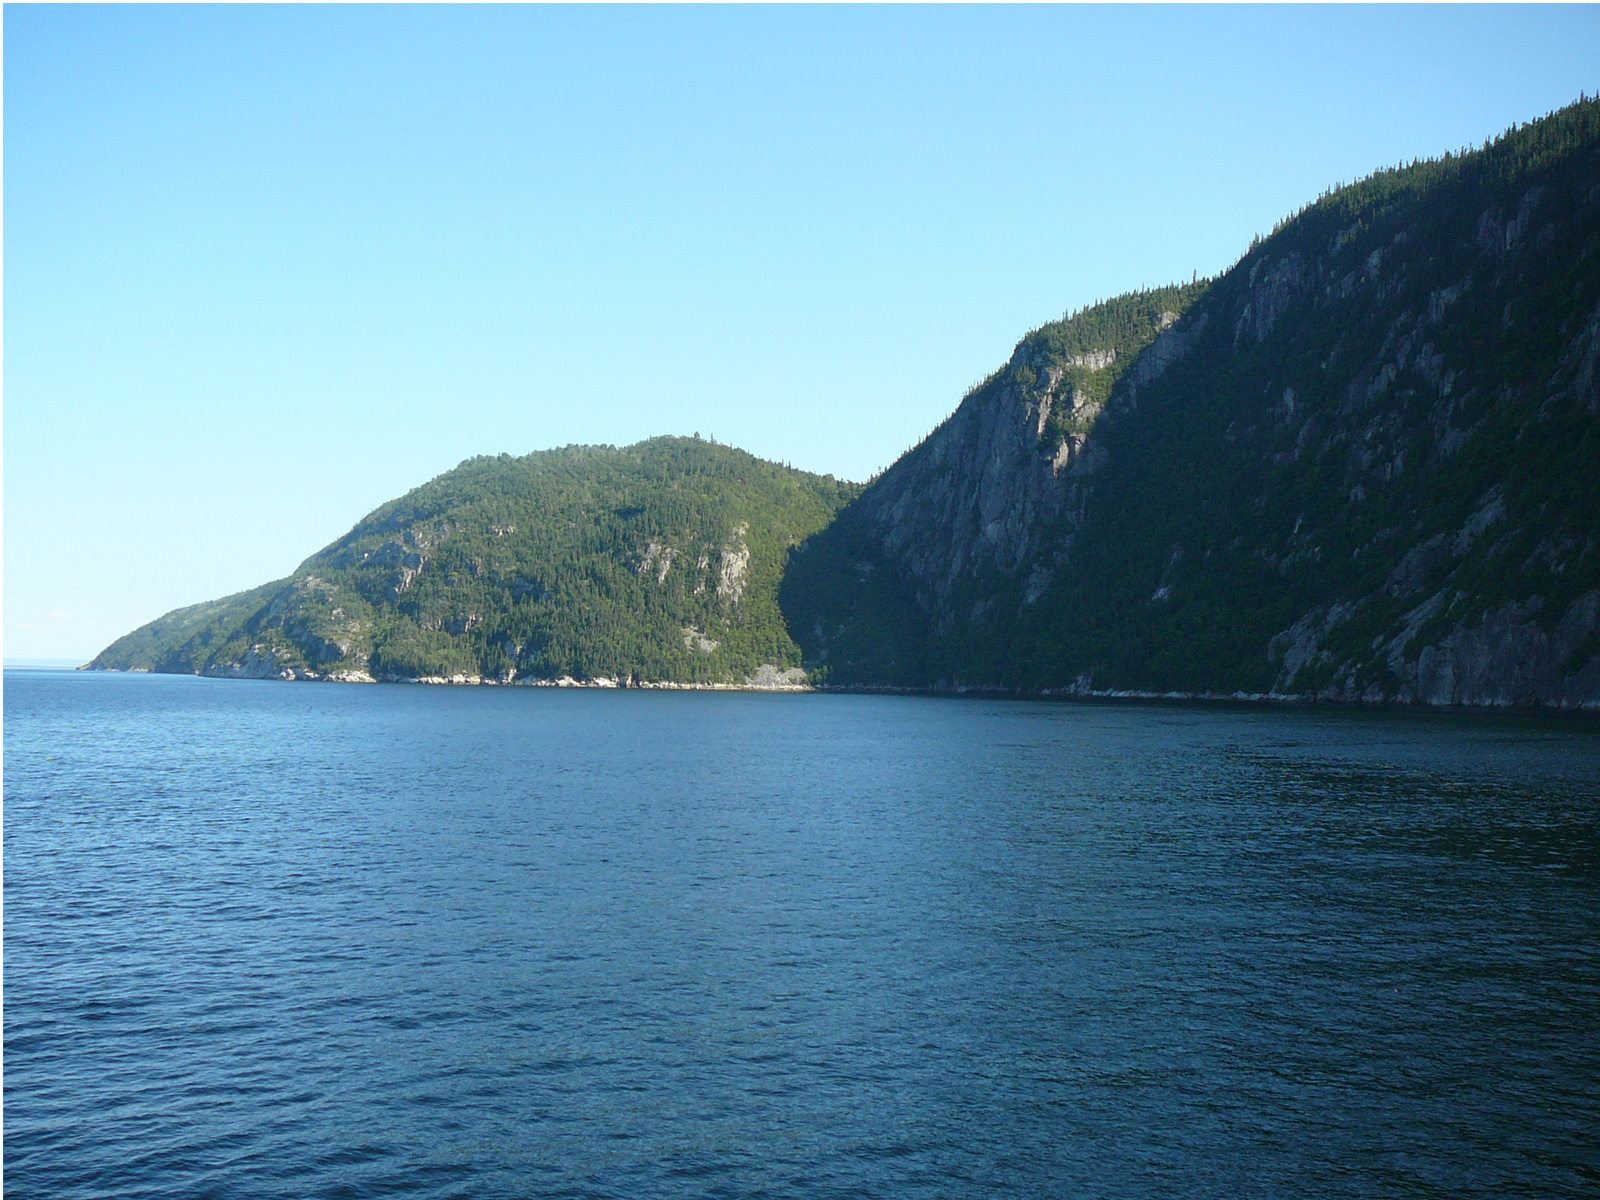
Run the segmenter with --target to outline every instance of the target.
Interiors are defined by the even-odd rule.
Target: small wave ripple
[[[1057,1194],[1113,1197],[1593,1195],[1600,1170],[1600,742],[1590,724],[1402,715],[854,697],[317,687],[176,678],[30,673],[5,680],[5,1195],[17,1197],[930,1197]]]

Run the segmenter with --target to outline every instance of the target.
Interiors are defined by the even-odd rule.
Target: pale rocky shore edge
[[[1228,703],[1299,707],[1319,706],[1356,709],[1396,709],[1453,712],[1543,712],[1600,715],[1600,700],[1530,699],[1490,699],[1462,702],[1368,694],[1259,692],[1165,691],[1130,689],[1098,689],[1073,686],[1038,689],[1011,688],[995,685],[921,687],[917,688],[858,685],[841,686],[819,685],[807,690],[841,694],[866,694],[988,697],[992,698]]]
[[[1157,691],[1133,689],[1098,689],[1077,684],[1047,689],[1010,688],[998,685],[942,685],[927,687],[814,684],[802,668],[779,669],[767,663],[742,682],[687,682],[641,680],[618,677],[579,678],[575,677],[500,679],[464,674],[411,677],[388,674],[374,675],[364,670],[339,670],[323,673],[289,666],[271,674],[248,674],[237,669],[215,668],[194,674],[211,678],[242,678],[294,682],[421,684],[439,686],[472,686],[623,690],[710,691],[1014,698],[1019,699],[1113,700],[1240,703],[1282,706],[1326,706],[1350,708],[1395,708],[1415,710],[1477,712],[1543,712],[1600,715],[1600,700],[1526,699],[1487,698],[1470,702],[1452,702],[1372,694],[1359,695],[1273,692]],[[75,669],[150,675],[148,668],[96,668],[86,663]]]
[[[583,679],[567,676],[550,679],[526,677],[504,679],[472,674],[461,674],[411,677],[392,674],[373,674],[365,670],[335,670],[321,673],[308,668],[284,667],[269,671],[230,664],[193,673],[202,677],[362,684],[391,683],[455,686],[482,686],[670,690],[764,691],[798,692],[818,690],[808,681],[807,673],[801,668],[781,669],[765,663],[742,682],[688,682],[643,680],[621,677],[600,677]],[[75,669],[123,673],[121,669],[84,664]],[[125,673],[153,674],[148,668],[128,668]]]

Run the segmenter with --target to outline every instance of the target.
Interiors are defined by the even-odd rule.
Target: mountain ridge
[[[473,458],[369,514],[284,580],[213,602],[174,611],[111,644],[88,667],[237,677],[348,681],[403,680],[501,683],[594,680],[712,686],[798,686],[799,653],[786,632],[774,598],[785,550],[825,524],[860,487],[766,462],[737,449],[689,438],[661,437],[626,448],[575,446],[526,455]]]
[[[425,487],[379,509],[281,583],[169,614],[114,643],[92,665],[340,678],[665,682],[727,686],[782,679],[830,687],[1066,694],[1230,696],[1442,705],[1600,708],[1600,421],[1600,101],[1586,99],[1473,150],[1385,171],[1329,192],[1282,222],[1216,278],[1120,295],[1039,327],[931,433],[865,486],[737,459],[773,493],[719,500],[735,450],[705,476],[693,520],[684,511],[646,531],[542,492],[571,528],[540,543],[569,586],[546,592],[528,558],[517,573],[491,569],[494,518],[465,493],[453,498],[482,546],[464,558],[446,508],[382,527]],[[762,582],[746,616],[691,595],[720,597],[716,574],[743,554]],[[765,514],[749,548],[732,535],[751,504]],[[693,447],[688,439],[656,439],[639,446]]]
[[[1237,693],[1285,698],[1595,707],[1600,691],[1594,616],[1600,608],[1600,522],[1589,464],[1597,460],[1596,356],[1600,354],[1600,104],[1587,99],[1471,153],[1380,173],[1309,204],[1194,297],[1110,390],[1069,470],[1045,473],[1032,434],[1042,402],[1038,373],[1061,367],[1062,353],[1037,331],[931,440],[890,469],[814,544],[785,582],[798,641],[833,682],[1043,692]],[[1011,515],[1012,525],[924,517],[986,477],[994,493],[956,506],[969,515],[988,506]],[[1006,440],[1002,461],[956,477],[935,468]]]

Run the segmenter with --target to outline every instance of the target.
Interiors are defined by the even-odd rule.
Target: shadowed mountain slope
[[[1600,705],[1600,375],[1600,103],[1585,100],[1470,153],[1381,173],[1312,203],[1210,284],[1124,297],[1039,329],[939,429],[877,479],[839,520],[794,553],[782,603],[809,665],[834,684],[1247,693],[1475,704]]]

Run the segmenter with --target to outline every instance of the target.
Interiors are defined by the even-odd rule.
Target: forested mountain
[[[1600,705],[1600,377],[1600,103],[1588,99],[1473,152],[1383,172],[1312,203],[1210,284],[1122,298],[1040,329],[931,436],[882,475],[836,523],[801,548],[785,581],[783,605],[814,673],[836,684],[1299,695],[1472,704]]]
[[[375,511],[284,580],[235,596],[171,613],[117,641],[88,665],[94,668],[294,679],[445,678],[501,682],[560,678],[718,683],[794,683],[800,656],[775,603],[787,550],[826,525],[859,487],[761,461],[741,451],[695,439],[659,438],[624,449],[580,446],[514,457],[475,458]]]
[[[699,440],[661,438],[626,449],[574,447],[520,458],[475,459],[375,512],[281,583],[170,614],[114,643],[91,666],[295,678],[611,679],[708,683],[805,679],[842,686],[1266,695],[1454,704],[1600,706],[1600,100],[1585,100],[1474,151],[1380,173],[1308,205],[1216,279],[1118,297],[1037,329],[941,426],[865,489],[779,467]]]

